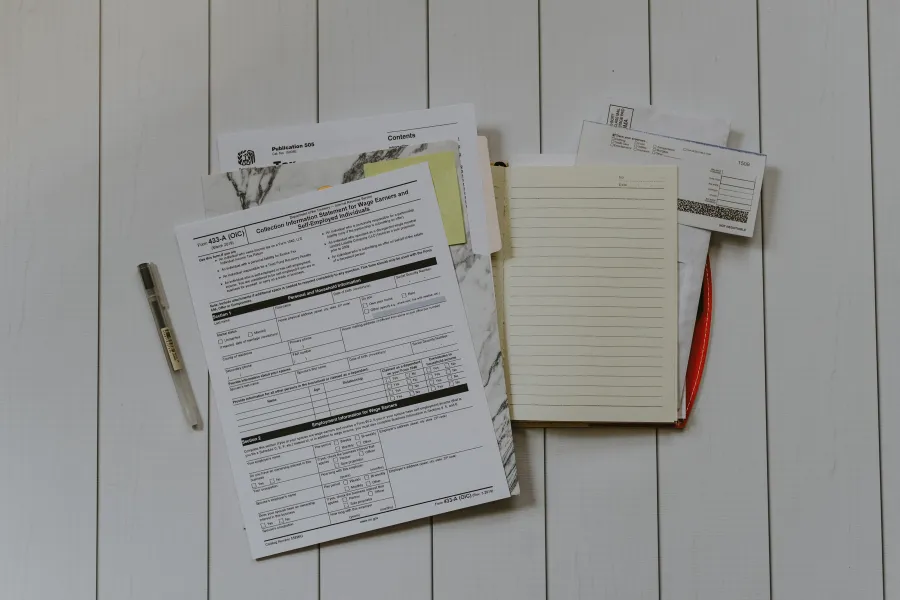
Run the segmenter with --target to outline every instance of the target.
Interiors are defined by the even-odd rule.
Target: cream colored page
[[[674,422],[677,409],[677,172],[675,167],[515,167],[508,170],[508,243],[504,239],[503,286],[505,334],[513,419],[527,421]]]

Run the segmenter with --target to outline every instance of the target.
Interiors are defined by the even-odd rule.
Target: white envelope
[[[724,119],[677,115],[661,110],[655,107],[631,103],[610,102],[607,109],[606,124],[616,127],[656,133],[674,137],[689,139],[717,145],[726,145],[731,125]]]
[[[765,155],[727,148],[723,146],[637,130],[624,130],[610,125],[591,121],[584,121],[581,134],[576,164],[583,165],[597,164],[678,166],[679,171],[678,180],[678,221],[682,224],[745,237],[752,237],[759,205],[766,160]]]

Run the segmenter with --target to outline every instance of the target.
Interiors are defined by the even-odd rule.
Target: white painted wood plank
[[[711,254],[714,305],[710,352],[696,407],[686,430],[660,429],[658,438],[660,534],[661,598],[668,599],[717,600],[721,598],[768,599],[770,590],[769,579],[764,326],[762,274],[763,233],[760,228],[752,240],[719,234],[713,236]],[[654,105],[682,113],[721,117],[732,121],[731,146],[759,151],[758,75],[755,2],[690,1],[651,4],[652,91]]]
[[[472,101],[476,107],[480,133],[489,137],[491,160],[508,160],[513,152],[538,152],[540,148],[538,34],[538,9],[536,0],[524,3],[517,0],[432,0],[429,5],[430,100],[433,106]],[[517,463],[522,493],[513,499],[435,518],[433,528],[434,600],[484,597],[525,600],[545,598],[546,583],[545,572],[544,451],[543,430],[514,432]]]
[[[900,52],[900,4],[893,0],[869,0],[870,73],[875,233],[878,364],[880,407],[881,470],[885,599],[900,600],[900,404],[896,401],[900,395],[900,315],[900,239],[897,233],[900,222],[900,204],[897,200],[900,187],[900,150],[896,142],[900,135],[900,118],[897,108],[900,103],[900,72],[897,68],[896,58]]]
[[[97,410],[98,168],[99,2],[77,3],[43,2],[0,2],[0,482],[0,597],[27,600],[54,598],[85,600],[95,597]]]
[[[659,586],[657,511],[657,470],[655,430],[647,428],[622,429],[596,428],[586,431],[548,429],[546,434],[547,526],[547,564],[548,598],[658,598]],[[575,0],[541,0],[542,150],[548,152],[575,153],[582,120],[603,115],[602,100],[609,96],[649,103],[649,17],[647,4],[618,0],[601,3],[586,3]]]
[[[206,171],[208,160],[208,3],[200,0],[125,0],[104,5],[102,12],[101,173],[100,497],[98,599],[202,598],[207,596],[207,430],[207,380],[204,360],[173,230],[175,224],[203,218],[199,178]],[[184,421],[135,268],[142,261],[156,262],[171,306],[171,314],[206,428],[202,433],[192,431]]]
[[[329,0],[319,5],[319,92],[321,121],[405,111],[427,107],[427,20],[426,0]]]
[[[606,110],[602,103],[611,96],[620,99],[649,103],[649,20],[647,3],[612,0],[601,2],[589,2],[582,0],[540,0],[541,32],[541,91],[542,153],[576,153],[583,119],[605,118]]]
[[[319,4],[319,121],[427,108],[427,25],[425,0],[330,0]],[[424,520],[383,531],[322,545],[320,549],[320,587],[322,600],[341,600],[363,595],[369,600],[431,598],[431,521]]]
[[[279,0],[259,0],[249,3],[238,0],[210,0],[210,145],[212,171],[216,170],[216,138],[221,133],[315,122],[317,117],[317,0],[301,0],[290,2]]]
[[[500,600],[534,600],[546,598],[544,466],[544,429],[514,429],[514,437],[521,494],[510,500],[436,517],[433,528],[433,571],[435,600],[448,600],[462,598],[490,598]]]
[[[321,569],[320,574],[321,598],[325,600],[363,597],[375,600],[395,600],[399,599],[420,600],[432,597],[431,578],[432,559],[431,544],[431,529],[429,521],[419,521],[321,545],[320,550]]]
[[[261,0],[251,3],[235,0],[213,0],[210,9],[210,151],[215,172],[216,135],[225,132],[317,121],[317,40],[315,0],[286,3],[279,0]],[[211,396],[210,451],[209,587],[211,600],[234,600],[252,597],[276,597],[296,599],[318,599],[318,547],[255,562],[251,557],[217,410]]]
[[[548,598],[598,599],[640,598],[658,598],[657,516],[656,511],[655,445],[647,441],[653,437],[640,429],[606,427],[565,431],[548,429],[546,447],[547,458],[546,477],[548,578]]]
[[[882,575],[873,258],[873,234],[867,54],[866,1],[835,2],[759,0],[759,23],[762,147],[770,159],[764,194],[766,347],[768,406],[772,588],[773,598],[882,598]]]
[[[537,153],[540,146],[540,110],[538,24],[538,2],[533,0],[432,0],[429,5],[430,102],[432,106],[471,102],[475,104],[479,133],[488,137],[492,161],[509,160],[513,153]]]

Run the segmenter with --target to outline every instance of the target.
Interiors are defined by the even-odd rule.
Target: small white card
[[[752,238],[759,204],[766,159],[765,155],[632,130],[584,120],[576,164],[661,165],[674,165],[679,167],[678,180],[678,222],[685,225]]]

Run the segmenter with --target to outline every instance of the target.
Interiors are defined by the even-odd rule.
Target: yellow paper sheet
[[[506,190],[497,190],[504,249],[495,257],[495,272],[503,279],[497,289],[503,300],[499,316],[503,333],[512,419],[525,421],[606,422],[674,422],[677,417],[677,171],[670,167],[520,167],[494,171],[494,184],[507,182]]]
[[[443,152],[428,155],[416,156],[366,164],[364,166],[364,172],[367,177],[377,175],[423,162],[427,162],[431,171],[435,191],[445,231],[449,245],[465,244],[466,236],[461,198],[457,175],[457,154],[453,152]]]

